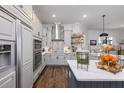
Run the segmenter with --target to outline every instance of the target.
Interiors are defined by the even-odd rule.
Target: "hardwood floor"
[[[68,86],[68,71],[66,66],[47,66],[44,70],[42,74],[41,74],[36,82],[35,81],[34,88],[67,88]]]

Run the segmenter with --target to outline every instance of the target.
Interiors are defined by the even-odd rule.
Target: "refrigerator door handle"
[[[22,47],[21,33],[21,24],[20,20],[17,19],[16,22],[16,87],[19,88],[21,87],[21,81],[22,77],[21,79],[22,74],[21,76],[22,72],[22,67],[21,69],[22,65],[22,52],[21,45]]]

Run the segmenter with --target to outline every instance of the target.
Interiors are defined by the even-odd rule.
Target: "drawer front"
[[[10,73],[10,74],[6,76],[1,79],[0,80],[0,88],[15,88],[16,87],[15,78],[15,71],[14,73]]]
[[[31,88],[33,84],[33,61],[31,60],[27,62],[25,63],[27,64],[23,65],[23,69],[22,82],[22,86],[20,87],[27,88]]]
[[[1,11],[0,12],[0,39],[9,40],[15,40],[15,19],[14,19],[5,13]]]

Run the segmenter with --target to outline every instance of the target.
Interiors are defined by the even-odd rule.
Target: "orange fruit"
[[[108,45],[107,49],[108,51],[112,51],[113,49],[112,45]]]
[[[101,53],[100,58],[102,61],[105,59],[105,55],[103,54],[102,55]]]
[[[119,60],[120,59],[116,56],[113,56],[112,61],[114,63],[118,62]]]
[[[113,59],[113,56],[111,55],[109,55],[110,61]]]
[[[106,61],[109,61],[110,60],[109,55],[106,55],[105,58]]]

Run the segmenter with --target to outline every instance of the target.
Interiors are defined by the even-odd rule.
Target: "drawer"
[[[7,40],[15,40],[15,19],[8,15],[2,11],[0,11],[0,39]]]
[[[0,79],[0,88],[15,88],[16,87],[16,83],[15,80],[16,82],[15,77],[15,72],[10,73],[9,75],[7,75],[4,77]]]
[[[27,62],[25,63],[27,64],[23,65],[23,71],[22,78],[22,82],[21,87],[24,88],[31,88],[33,84],[33,61],[31,60]]]

